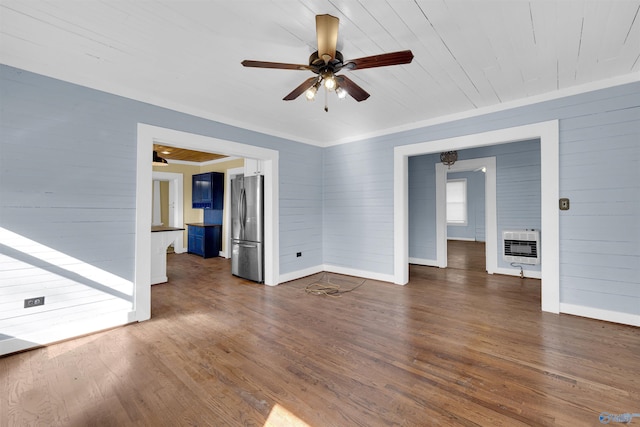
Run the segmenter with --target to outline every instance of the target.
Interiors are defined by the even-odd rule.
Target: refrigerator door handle
[[[240,191],[239,200],[237,208],[240,228],[240,238],[244,238],[244,231],[246,203],[246,197],[244,187]]]

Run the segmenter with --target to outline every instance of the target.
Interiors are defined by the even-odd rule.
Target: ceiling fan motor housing
[[[326,71],[337,72],[342,68],[343,64],[343,55],[337,50],[335,54],[335,58],[331,59],[328,64],[319,56],[318,51],[316,51],[310,55],[309,60],[309,67],[311,67],[311,71],[317,74],[319,74]]]

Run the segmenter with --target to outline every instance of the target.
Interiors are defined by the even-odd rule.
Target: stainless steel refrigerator
[[[259,175],[238,176],[231,180],[231,248],[232,270],[233,275],[261,283],[264,282],[264,241],[264,177]]]

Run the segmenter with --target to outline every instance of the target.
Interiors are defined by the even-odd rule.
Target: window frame
[[[445,198],[446,202],[446,222],[447,226],[468,226],[468,187],[467,178],[456,178],[454,179],[447,179],[445,188],[446,196]],[[449,183],[463,183],[463,202],[456,202],[456,206],[462,204],[463,210],[464,220],[460,220],[453,222],[450,221],[449,216],[450,196],[449,198]]]

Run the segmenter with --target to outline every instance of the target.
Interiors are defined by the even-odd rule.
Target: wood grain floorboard
[[[230,276],[230,260],[171,254],[167,257],[170,282],[152,287],[152,320],[0,358],[0,426],[450,426],[555,426],[599,425],[599,413],[640,412],[640,329],[573,316],[540,312],[540,281],[484,273],[484,245],[473,242],[449,242],[449,269],[412,266],[409,285],[403,286],[335,274],[321,273],[271,288]],[[305,287],[316,282],[337,284],[344,290],[363,285],[338,297],[306,294]]]

